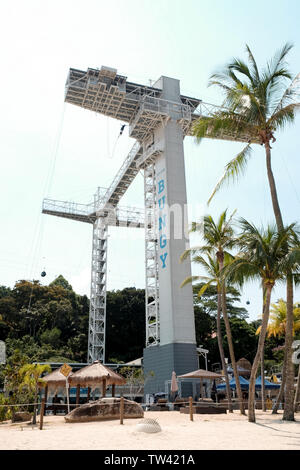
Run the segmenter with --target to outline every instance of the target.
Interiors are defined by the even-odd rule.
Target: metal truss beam
[[[93,224],[100,218],[102,218],[108,226],[116,226],[136,228],[144,228],[144,210],[140,208],[128,207],[124,206],[110,207],[103,208],[96,211],[95,208],[95,203],[89,204],[81,204],[65,201],[52,200],[48,199],[44,199],[43,203],[42,212],[46,214],[56,216],[86,223]]]
[[[124,194],[132,182],[135,178],[139,170],[136,164],[137,160],[141,157],[142,153],[142,147],[137,141],[133,146],[118,172],[117,173],[110,186],[107,190],[102,201],[103,205],[109,204],[115,206],[118,204],[120,199]]]

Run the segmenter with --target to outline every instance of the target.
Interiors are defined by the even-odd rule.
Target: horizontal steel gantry
[[[161,98],[162,89],[151,86],[147,86],[127,81],[127,77],[118,74],[116,69],[103,66],[99,69],[88,68],[86,71],[70,68],[65,87],[65,101],[69,103],[116,119],[129,124],[129,136],[137,140],[133,146],[106,193],[104,203],[116,206],[138,173],[139,169],[147,167],[155,158],[155,149],[151,148],[151,136],[154,130],[171,115],[177,119],[183,129],[184,135],[191,136],[193,123],[201,117],[210,117],[216,110],[222,110],[222,107],[207,103],[200,99],[181,95],[181,103],[175,102]],[[218,135],[218,139],[230,141],[243,142],[249,142],[249,135],[232,132],[222,132]],[[149,139],[147,150],[143,149],[141,143],[146,141]]]
[[[87,223],[94,224],[98,218],[102,218],[104,223],[109,226],[115,226],[137,228],[144,228],[144,209],[133,207],[121,206],[102,209],[98,210],[98,203],[84,204],[76,203],[67,201],[63,201],[48,199],[43,199],[42,213]]]
[[[224,108],[205,102],[201,99],[180,95],[181,103],[175,102],[161,98],[162,89],[151,86],[147,86],[127,81],[127,77],[118,74],[116,69],[103,66],[99,69],[88,68],[86,71],[70,68],[65,87],[65,101],[74,105],[129,123],[129,135],[141,142],[145,140],[162,121],[173,113],[178,114],[178,120],[182,125],[185,135],[192,135],[192,124],[201,117],[209,117],[215,112]],[[238,132],[221,132],[217,139],[241,142],[249,142],[249,135]]]

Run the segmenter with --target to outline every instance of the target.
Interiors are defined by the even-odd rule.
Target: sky
[[[259,64],[263,65],[286,41],[295,44],[289,55],[289,68],[295,76],[300,70],[300,4],[298,0],[253,0],[249,3],[232,0],[133,0],[108,2],[103,0],[65,0],[21,1],[1,1],[0,14],[1,63],[0,150],[1,229],[0,234],[0,285],[12,286],[20,279],[38,279],[46,285],[60,274],[67,278],[77,292],[89,295],[92,233],[91,225],[40,214],[44,197],[83,203],[91,202],[97,187],[108,187],[134,142],[128,135],[127,128],[121,138],[117,139],[122,123],[64,103],[64,87],[69,68],[99,68],[103,65],[115,68],[130,81],[148,85],[162,75],[180,79],[182,94],[196,97],[210,103],[221,104],[222,97],[217,89],[207,87],[209,76],[233,57],[245,58],[245,43],[250,46]],[[274,221],[268,188],[263,148],[256,146],[246,172],[238,183],[222,189],[207,208],[206,202],[225,165],[242,148],[242,144],[207,140],[198,145],[192,137],[186,137],[184,144],[188,202],[191,219],[209,213],[216,217],[226,208],[258,225]],[[300,193],[298,178],[300,171],[299,146],[299,117],[293,126],[278,135],[272,151],[273,169],[278,189],[278,194],[285,223],[299,221]],[[128,286],[144,288],[144,234],[142,229],[110,228],[108,255],[108,289],[121,289]],[[244,286],[240,305],[248,308],[250,321],[261,315],[261,295],[258,283]],[[139,174],[121,201],[122,205],[143,207],[143,177]],[[273,301],[285,295],[283,286],[276,289]],[[295,299],[300,301],[300,292],[296,292]],[[40,275],[44,269],[47,274],[44,279]],[[191,238],[191,246],[198,240]]]

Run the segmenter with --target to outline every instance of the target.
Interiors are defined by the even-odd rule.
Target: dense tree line
[[[81,296],[75,293],[70,284],[61,275],[47,286],[42,286],[38,281],[18,281],[13,289],[0,286],[0,339],[6,341],[8,357],[17,349],[25,355],[29,361],[50,362],[86,362],[87,354],[89,303],[87,296]],[[106,362],[127,362],[142,356],[145,343],[145,293],[143,289],[125,288],[126,289],[107,292]],[[217,292],[214,286],[210,286],[200,299],[197,294],[202,285],[194,285],[194,303],[197,344],[209,350],[209,367],[220,362],[216,333]],[[230,287],[227,297],[227,306],[237,358],[244,357],[252,361],[255,354],[257,342],[256,331],[260,321],[247,322],[247,309],[237,306],[240,300],[240,293],[235,289]],[[282,352],[273,350],[284,343],[283,337],[274,338],[270,337],[266,343],[266,360],[274,361],[281,360]],[[225,327],[222,322],[222,335],[225,354],[229,359],[229,354]],[[200,359],[200,366],[204,368],[204,360]]]
[[[20,349],[31,361],[38,361],[61,362],[66,360],[81,361],[86,361],[88,320],[89,310],[89,301],[87,296],[81,296],[76,294],[70,285],[63,277],[60,276],[47,286],[43,286],[37,281],[31,282],[23,280],[16,283],[13,289],[7,288],[2,286],[0,290],[0,339],[6,341],[8,356],[16,349]]]

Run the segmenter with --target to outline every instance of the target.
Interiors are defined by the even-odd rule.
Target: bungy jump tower
[[[106,282],[107,278],[107,240],[108,226],[113,225],[145,228],[146,312],[146,343],[143,362],[145,375],[155,372],[145,383],[145,394],[165,390],[165,382],[171,379],[172,371],[179,375],[198,369],[192,291],[191,285],[180,288],[182,281],[191,274],[190,262],[179,263],[180,256],[189,245],[184,224],[187,199],[185,175],[183,141],[185,136],[191,135],[192,125],[197,118],[211,115],[217,108],[198,99],[181,95],[179,80],[163,76],[151,87],[130,82],[113,68],[102,66],[100,70],[90,68],[86,71],[70,69],[66,84],[65,102],[108,116],[129,124],[129,136],[137,140],[109,188],[105,190],[99,188],[91,204],[78,204],[47,199],[43,201],[43,213],[54,215],[92,224],[93,229],[91,288],[88,347],[88,362],[99,360],[105,363]],[[144,172],[144,210],[119,206],[120,200],[140,170]],[[244,142],[250,139],[246,135],[220,134],[219,139]]]

